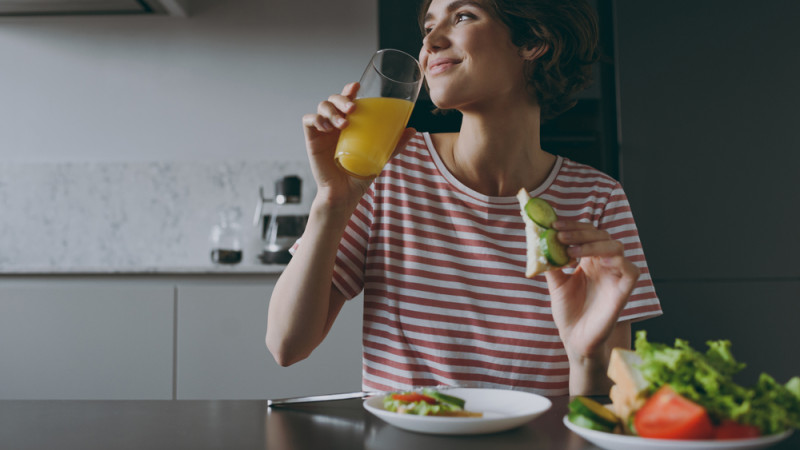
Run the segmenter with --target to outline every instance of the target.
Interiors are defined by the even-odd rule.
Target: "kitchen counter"
[[[538,418],[519,428],[495,434],[464,436],[425,435],[401,430],[387,424],[365,411],[360,400],[350,400],[309,404],[292,408],[268,408],[264,400],[224,401],[0,401],[0,448],[27,449],[57,448],[62,450],[79,449],[221,449],[315,450],[320,449],[436,449],[483,450],[542,449],[573,450],[597,448],[570,431],[561,422],[567,409],[568,397],[556,397],[550,410]],[[795,432],[791,437],[773,448],[778,449],[799,448],[800,436]]]
[[[280,274],[286,266],[282,264],[262,264],[244,263],[233,265],[215,265],[210,263],[206,265],[176,265],[154,266],[88,266],[62,267],[40,266],[21,266],[0,268],[0,276],[46,276],[53,275],[57,276],[64,275],[126,275],[247,275],[270,274]]]

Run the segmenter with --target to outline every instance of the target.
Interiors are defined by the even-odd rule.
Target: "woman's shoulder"
[[[587,181],[592,180],[598,183],[612,185],[619,185],[618,181],[609,175],[587,164],[581,163],[562,156],[561,161],[560,174],[573,179],[578,178],[583,179]]]

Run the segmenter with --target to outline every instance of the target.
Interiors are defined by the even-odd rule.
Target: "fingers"
[[[352,100],[354,99],[361,85],[357,82],[353,82],[344,86],[343,91],[342,89],[341,95],[347,97]]]
[[[303,125],[307,128],[313,128],[319,131],[328,132],[345,128],[348,124],[346,116],[351,113],[355,108],[354,100],[359,88],[359,83],[350,83],[344,87],[341,94],[332,95],[326,100],[319,103],[316,114],[310,114],[303,116]]]
[[[608,231],[596,229],[591,223],[572,221],[558,221],[552,225],[558,230],[558,240],[568,246],[568,254],[573,258],[577,258],[591,256],[609,256],[624,255],[624,247],[622,243],[612,238]]]
[[[571,258],[580,258],[592,256],[603,256],[607,257],[614,256],[622,256],[624,253],[624,248],[623,244],[616,240],[610,239],[595,241],[587,243],[572,245],[566,250]]]

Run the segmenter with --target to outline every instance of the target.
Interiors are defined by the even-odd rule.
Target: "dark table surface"
[[[452,436],[427,435],[401,430],[385,423],[364,410],[360,399],[309,404],[287,408],[268,408],[266,401],[246,400],[202,401],[82,401],[62,400],[46,401],[8,400],[0,401],[0,449],[24,450],[29,449],[115,449],[271,449],[278,450],[359,449],[446,450],[450,449],[469,450],[553,449],[568,450],[597,448],[568,430],[561,421],[567,409],[568,397],[552,398],[553,406],[547,413],[521,427],[504,432],[486,435]],[[800,448],[800,434],[794,433],[790,438],[774,448]]]

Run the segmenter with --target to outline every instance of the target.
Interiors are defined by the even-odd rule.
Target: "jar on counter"
[[[213,263],[230,265],[241,263],[243,255],[241,226],[239,222],[241,217],[241,212],[239,208],[233,207],[222,209],[219,213],[219,223],[213,226],[210,234],[211,248],[211,259]]]

